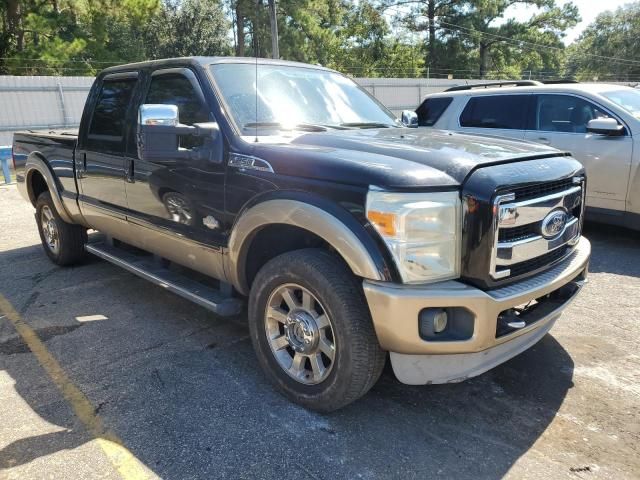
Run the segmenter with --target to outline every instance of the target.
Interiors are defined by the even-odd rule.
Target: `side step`
[[[242,310],[243,302],[239,299],[225,295],[220,291],[161,266],[155,261],[152,256],[140,255],[103,243],[90,243],[85,245],[86,251],[127,270],[165,289],[183,297],[211,311],[220,316],[231,316],[239,314]]]

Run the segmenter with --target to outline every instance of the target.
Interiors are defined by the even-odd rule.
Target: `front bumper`
[[[525,280],[486,292],[457,281],[449,281],[427,286],[394,285],[365,280],[364,289],[377,335],[382,348],[391,352],[391,360],[398,378],[406,383],[442,383],[459,380],[482,373],[528,348],[546,333],[558,317],[579,291],[586,277],[591,248],[587,239],[581,238],[573,252],[568,258],[544,272]],[[473,332],[467,340],[427,341],[420,336],[418,318],[422,310],[429,307],[456,308],[467,310],[473,318]],[[566,286],[570,293],[559,302],[551,303],[551,308],[540,308],[542,314],[522,328],[501,336],[497,336],[498,318],[503,312],[560,290]],[[442,364],[440,369],[433,370],[429,365]]]

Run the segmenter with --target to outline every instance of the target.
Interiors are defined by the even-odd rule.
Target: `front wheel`
[[[383,369],[386,354],[379,346],[363,293],[358,281],[344,263],[329,252],[316,249],[306,249],[283,254],[271,260],[260,270],[253,283],[250,298],[249,315],[251,338],[260,363],[267,376],[288,398],[309,408],[320,411],[332,411],[348,404],[365,394],[377,381]]]

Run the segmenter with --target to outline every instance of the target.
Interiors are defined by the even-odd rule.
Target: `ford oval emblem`
[[[567,222],[567,213],[561,210],[557,210],[551,212],[543,219],[541,229],[542,236],[547,239],[550,239],[556,237],[561,234],[564,230],[565,226]]]

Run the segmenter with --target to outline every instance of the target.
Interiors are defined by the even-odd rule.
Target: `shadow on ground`
[[[30,247],[3,253],[3,260],[24,261],[24,268],[0,270],[2,292],[40,336],[74,382],[88,396],[100,416],[137,458],[163,478],[427,478],[438,475],[448,478],[500,478],[533,445],[554,418],[572,384],[573,361],[554,337],[547,335],[535,347],[489,373],[461,384],[415,387],[399,384],[388,369],[373,390],[358,402],[334,414],[320,415],[290,404],[273,390],[259,371],[243,318],[224,320],[108,264],[91,260],[71,271],[52,268],[39,248]],[[74,448],[91,440],[23,343],[4,326],[0,331],[0,368],[14,379],[16,391],[41,418],[65,430],[19,439],[0,450],[0,469],[23,464],[54,452]],[[78,323],[76,315],[103,313],[107,321]]]
[[[596,273],[603,272],[621,275],[640,277],[640,232],[614,226],[594,223],[586,223],[583,233],[592,243],[592,257],[589,267],[590,271]]]

